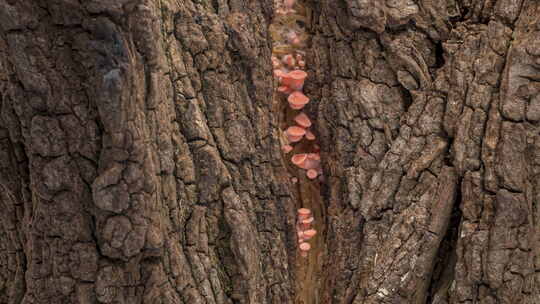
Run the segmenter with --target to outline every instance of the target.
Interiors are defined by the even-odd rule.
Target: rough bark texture
[[[306,23],[312,38],[307,56],[310,77],[305,90],[312,100],[308,108],[321,136],[322,157],[327,178],[318,205],[321,258],[300,266],[294,230],[295,209],[304,203],[289,181],[286,162],[279,150],[279,114],[272,105],[271,45],[267,28],[272,20],[271,0],[116,0],[0,0],[0,303],[287,303],[322,304],[429,303],[438,304],[477,303],[540,304],[540,2],[535,0],[325,0],[308,2],[311,19]],[[318,284],[312,288],[302,282],[315,280],[298,275],[297,269],[317,270]]]

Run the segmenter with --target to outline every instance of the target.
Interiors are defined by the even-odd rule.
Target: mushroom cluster
[[[318,178],[323,181],[323,173],[321,167],[320,147],[316,144],[316,136],[312,130],[313,124],[304,107],[310,102],[310,98],[303,93],[304,84],[307,77],[305,55],[304,49],[307,40],[305,31],[298,25],[305,23],[305,9],[293,0],[274,0],[276,16],[270,30],[274,43],[272,62],[273,74],[277,84],[277,96],[287,109],[286,121],[282,136],[283,141],[281,149],[284,154],[291,154],[289,159],[294,166],[310,181]],[[296,228],[300,253],[301,257],[307,257],[311,246],[307,241],[314,237],[318,231],[312,228],[314,218],[310,210],[306,208],[298,209]],[[295,176],[290,179],[295,184],[299,182],[299,176]]]
[[[280,59],[277,55],[272,56],[273,73],[279,84],[277,91],[285,95],[289,108],[293,111],[298,111],[293,120],[295,124],[287,128],[285,132],[287,143],[282,146],[282,150],[286,155],[295,149],[290,145],[304,140],[315,142],[316,137],[310,128],[313,124],[307,114],[301,111],[311,100],[303,92],[304,83],[308,75],[304,70],[305,65],[303,52],[295,49],[290,53],[284,54]],[[318,177],[322,180],[322,170],[320,164],[320,159],[319,148],[316,144],[312,144],[312,153],[304,153],[294,154],[291,159],[292,163],[298,167],[304,169],[307,177],[312,180]],[[290,40],[295,40],[299,37],[295,34]],[[290,31],[287,37],[290,38]]]
[[[300,253],[302,257],[307,257],[308,253],[312,246],[306,242],[316,235],[317,231],[311,227],[313,226],[314,218],[312,215],[310,210],[306,208],[298,208],[297,222],[296,227],[299,245]]]

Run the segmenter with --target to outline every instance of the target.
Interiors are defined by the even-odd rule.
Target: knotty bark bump
[[[279,148],[277,116],[272,100],[271,48],[268,27],[272,19],[271,1],[130,1],[21,1],[0,0],[0,303],[294,303],[304,279],[296,276],[295,205],[299,199],[293,192]],[[529,0],[322,1],[306,1],[309,19],[305,22],[311,38],[307,64],[309,77],[305,89],[312,101],[306,108],[318,129],[326,184],[321,188],[324,243],[318,275],[321,288],[313,288],[306,297],[317,303],[540,303],[539,189],[540,51],[540,2]]]

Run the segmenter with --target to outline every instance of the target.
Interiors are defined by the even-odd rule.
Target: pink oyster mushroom
[[[311,141],[316,139],[315,135],[309,130],[307,130],[306,133],[306,139]]]
[[[304,242],[299,245],[300,252],[302,257],[307,257],[307,254],[310,249],[311,249],[311,245],[308,243],[307,243]]]
[[[305,208],[301,208],[297,210],[298,218],[299,221],[301,221],[310,217],[311,213],[310,209]]]
[[[297,126],[290,126],[286,131],[287,136],[289,141],[292,142],[297,142],[301,140],[305,134],[306,133],[305,129],[302,128]]]
[[[287,95],[292,93],[293,91],[292,89],[286,86],[281,86],[277,88],[278,92],[285,94],[287,94]]]
[[[302,93],[297,91],[295,91],[289,95],[288,100],[289,104],[291,108],[297,110],[301,109],[309,102],[309,98]]]
[[[287,73],[282,76],[282,85],[288,86],[289,87],[294,90],[298,91],[302,89],[304,84],[304,82],[307,76],[307,72],[300,70],[294,70],[288,73]],[[309,100],[305,103],[309,102]]]
[[[292,156],[291,161],[293,164],[299,167],[303,166],[303,165],[307,158],[307,154],[296,154]]]
[[[317,232],[316,231],[315,229],[308,229],[310,230],[306,230],[302,232],[302,238],[306,240],[308,240],[315,236]]]
[[[294,120],[299,126],[304,128],[308,128],[312,125],[311,121],[307,115],[305,113],[301,112],[301,113],[297,115],[294,119]]]
[[[282,147],[282,151],[286,154],[292,151],[293,149],[293,147],[289,145],[285,145]]]
[[[307,230],[311,228],[311,224],[313,223],[314,219],[313,217],[308,217],[310,218],[305,219],[300,222],[300,228],[303,230]]]
[[[309,169],[306,174],[308,178],[312,180],[315,179],[318,175],[318,174],[317,170],[313,169]]]

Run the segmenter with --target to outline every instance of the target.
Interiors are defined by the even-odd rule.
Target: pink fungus
[[[298,125],[304,128],[309,128],[311,125],[312,124],[308,116],[304,113],[301,113],[295,117],[294,120]]]
[[[309,218],[302,220],[300,224],[302,230],[305,230],[310,229],[311,225],[314,220],[314,218],[313,217],[309,217]]]
[[[313,169],[309,169],[306,174],[309,179],[315,179],[318,175],[317,170]]]
[[[299,243],[302,243],[304,239],[304,232],[302,231],[297,231],[297,235],[298,237]]]
[[[320,154],[318,153],[309,153],[308,156],[309,159],[311,159],[319,161],[320,159]]]
[[[311,229],[307,230],[302,233],[302,237],[306,240],[308,240],[315,236],[317,233],[318,232],[314,229]]]
[[[298,180],[296,177],[292,177],[294,178],[291,178],[292,183],[295,184],[299,181]]]
[[[302,166],[304,162],[305,162],[307,158],[307,154],[296,154],[292,156],[291,161],[294,164],[298,166]]]
[[[311,159],[308,157],[304,163],[303,163],[301,168],[307,170],[313,169],[317,169],[320,165],[320,161],[318,160]]]
[[[278,92],[285,94],[289,94],[293,92],[289,87],[285,86],[281,86],[277,88]]]
[[[305,242],[304,242],[299,245],[299,249],[302,251],[309,251],[311,248],[310,244]]]
[[[286,154],[293,150],[293,147],[289,145],[285,145],[282,147],[282,151]]]
[[[295,136],[304,136],[306,132],[306,130],[300,127],[296,126],[291,126],[285,131],[289,134]]]
[[[315,136],[311,131],[307,130],[306,135],[305,135],[307,140],[315,140],[316,138]]]
[[[287,136],[289,141],[292,142],[297,142],[301,140],[305,134],[305,129],[302,128],[297,126],[290,126],[286,131]]]
[[[311,214],[311,213],[310,209],[305,208],[301,208],[297,210],[298,216],[299,221],[301,221],[308,218]]]
[[[289,105],[294,109],[300,109],[304,107],[309,101],[309,98],[302,93],[297,91],[296,91],[292,93],[291,93],[288,98]]]
[[[295,70],[290,72],[285,76],[284,76],[282,81],[284,85],[286,85],[295,90],[300,90],[303,88],[304,82],[307,76],[307,72],[300,70]],[[309,102],[309,100],[305,103]]]

